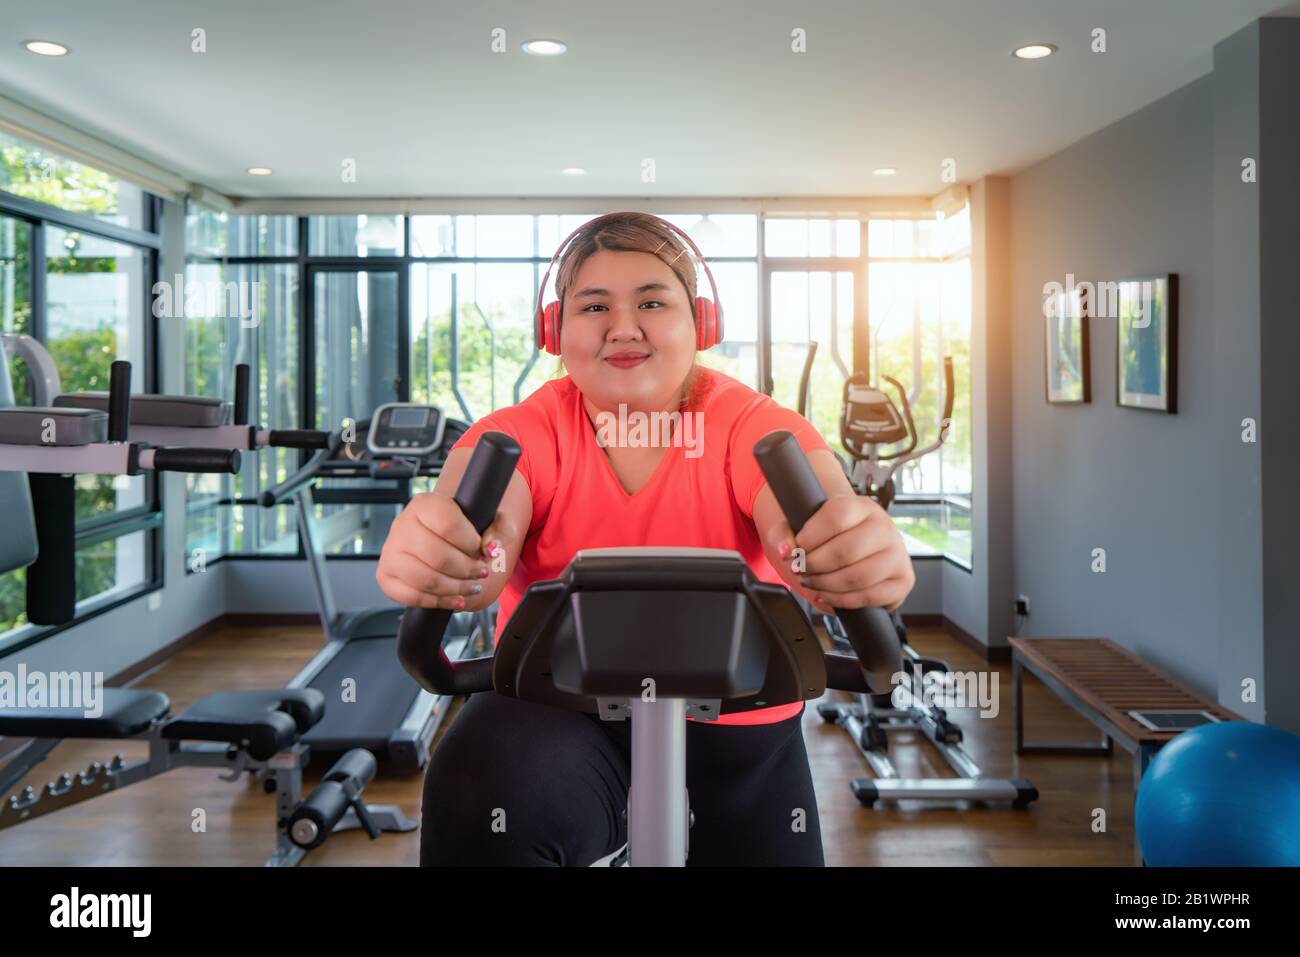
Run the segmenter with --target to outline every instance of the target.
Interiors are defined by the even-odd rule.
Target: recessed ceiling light
[[[1027,60],[1034,60],[1046,58],[1056,52],[1057,48],[1055,45],[1044,43],[1033,43],[1016,48],[1011,55],[1017,58]]]
[[[897,173],[897,169],[892,167],[881,167],[873,170],[873,174],[879,176],[892,176]]]
[[[263,167],[249,167],[246,171],[248,174],[258,176],[267,176],[272,175],[273,171],[271,168]]]
[[[522,45],[523,52],[539,56],[556,56],[565,53],[567,49],[567,45],[560,41],[545,39],[526,40]]]
[[[561,172],[565,175],[578,176],[585,175],[587,171],[583,168],[579,167],[566,167]]]
[[[63,45],[52,41],[44,40],[29,40],[24,43],[25,48],[32,53],[44,56],[56,57],[66,55],[69,51],[67,47]]]

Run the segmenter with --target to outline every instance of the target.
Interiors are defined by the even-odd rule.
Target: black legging
[[[630,720],[616,722],[488,692],[472,695],[431,755],[423,791],[421,865],[519,865],[584,866],[617,850],[628,839],[623,815],[630,778]],[[815,796],[799,715],[771,725],[727,726],[690,721],[687,730],[687,783],[694,824],[689,833],[689,865],[824,865]]]

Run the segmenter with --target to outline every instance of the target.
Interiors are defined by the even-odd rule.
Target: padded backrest
[[[19,472],[0,472],[0,515],[4,516],[4,534],[0,536],[0,575],[27,566],[37,559],[38,548],[32,501],[27,474]],[[0,350],[0,414],[15,405],[9,374],[9,364],[3,350]]]

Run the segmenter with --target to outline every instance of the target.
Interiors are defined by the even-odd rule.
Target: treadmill
[[[384,403],[369,418],[356,424],[355,435],[365,440],[349,442],[337,433],[330,447],[317,452],[291,478],[263,492],[257,504],[269,508],[293,502],[299,536],[310,569],[325,640],[324,646],[289,683],[288,688],[315,688],[326,698],[325,717],[302,737],[314,754],[332,757],[358,747],[370,750],[388,769],[410,771],[424,766],[433,740],[451,706],[452,698],[424,691],[405,671],[397,658],[397,632],[404,608],[393,605],[339,613],[326,570],[326,553],[315,515],[315,504],[372,505],[403,505],[411,498],[410,483],[417,476],[438,476],[450,450],[469,425],[444,416],[437,406],[414,403]],[[492,644],[491,614],[485,611],[455,613],[442,645],[452,660],[484,653]],[[369,479],[367,483],[322,484],[327,479]],[[355,694],[343,699],[350,680],[355,682]]]

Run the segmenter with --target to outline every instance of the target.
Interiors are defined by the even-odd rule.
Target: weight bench
[[[1182,732],[1153,730],[1137,722],[1127,713],[1132,710],[1203,710],[1224,721],[1242,719],[1111,640],[1096,638],[1009,638],[1013,653],[1013,693],[1016,749],[1017,754],[1112,754],[1115,741],[1133,755],[1133,779],[1135,799],[1148,763],[1160,747]],[[1022,676],[1026,670],[1101,730],[1102,742],[1094,745],[1067,743],[1025,743]],[[1137,863],[1141,864],[1140,851],[1136,847]]]
[[[293,866],[334,831],[365,827],[373,841],[381,831],[411,831],[419,825],[394,806],[365,806],[361,792],[374,776],[376,761],[369,752],[357,748],[342,757],[306,799],[302,800],[302,772],[311,753],[300,737],[324,716],[324,695],[310,688],[220,692],[205,697],[177,716],[169,716],[170,702],[165,694],[145,689],[102,689],[102,715],[88,718],[80,708],[0,708],[0,735],[32,738],[0,772],[1,799],[63,739],[147,740],[149,757],[127,765],[119,753],[106,765],[95,762],[84,772],[62,775],[38,793],[30,787],[0,803],[1,830],[181,767],[227,767],[221,779],[234,782],[245,772],[256,774],[266,792],[276,794],[276,847],[265,866]]]

